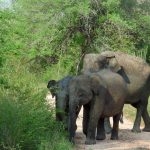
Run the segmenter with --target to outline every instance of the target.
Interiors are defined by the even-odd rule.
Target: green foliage
[[[82,62],[83,56],[87,53],[94,52],[98,53],[105,50],[122,51],[141,57],[150,63],[150,6],[150,0],[139,1],[137,0],[83,0],[85,1],[77,0],[68,1],[70,0],[39,0],[16,0],[13,9],[0,10],[0,96],[0,113],[2,114],[0,120],[0,149],[37,149],[41,150],[56,149],[72,149],[66,138],[66,134],[63,130],[63,126],[55,123],[53,108],[49,109],[44,103],[45,96],[47,92],[45,83],[50,79],[59,79],[69,74],[75,75],[79,73],[82,66]]]
[[[1,41],[2,45],[1,50],[3,54],[10,53],[19,56],[23,56],[30,61],[31,71],[37,73],[45,71],[47,72],[47,66],[51,66],[51,72],[58,72],[56,78],[60,78],[68,73],[75,74],[79,72],[83,57],[85,53],[94,52],[99,52],[105,50],[118,50],[127,52],[131,54],[137,55],[149,61],[149,54],[148,49],[150,40],[149,37],[149,31],[150,22],[149,9],[145,6],[150,4],[147,0],[139,2],[136,0],[129,0],[125,1],[121,0],[109,0],[95,1],[91,0],[79,1],[70,1],[66,0],[62,2],[61,0],[52,1],[47,0],[35,1],[37,0],[28,1],[18,0],[14,8],[14,12],[4,11],[1,12],[1,20],[0,24],[2,27],[0,31],[2,34]],[[0,60],[1,67],[5,57],[1,56]]]
[[[1,113],[0,122],[0,149],[11,150],[9,149],[24,150],[46,150],[53,149],[51,150],[62,149],[71,149],[71,145],[70,145],[65,132],[64,133],[64,128],[62,124],[58,124],[55,120],[54,113],[54,108],[50,107],[45,104],[45,97],[47,93],[46,84],[44,89],[42,86],[41,87],[42,83],[35,75],[30,73],[27,67],[18,60],[14,58],[9,58],[9,61],[6,61],[5,66],[2,70],[0,78],[1,80],[0,85],[1,83],[0,94],[0,115]]]

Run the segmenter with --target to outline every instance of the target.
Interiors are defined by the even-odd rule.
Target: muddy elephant
[[[144,131],[150,132],[150,118],[147,109],[148,102],[148,98],[150,94],[150,68],[148,64],[142,59],[141,58],[129,55],[122,52],[118,52],[106,51],[99,54],[89,54],[85,55],[83,62],[83,68],[82,73],[92,72],[96,72],[104,68],[109,68],[113,71],[116,72],[123,77],[127,84],[127,89],[128,87],[129,94],[125,101],[126,104],[130,104],[137,109],[136,117],[134,123],[132,131],[135,132],[140,132],[141,130],[140,131],[141,115],[144,121],[145,125],[145,126],[143,130]]]
[[[56,81],[57,80],[50,80],[47,85],[47,87],[51,93],[53,98],[54,97],[55,97],[56,111],[56,120],[59,121],[63,122],[65,126],[65,129],[68,130],[68,122],[69,106],[69,94],[68,89],[69,83],[73,77],[74,76],[67,76],[61,79]],[[76,112],[78,114],[81,108]],[[76,127],[77,129],[77,126]]]
[[[122,112],[123,105],[127,95],[127,88],[126,84],[124,80],[121,76],[116,73],[113,72],[108,69],[104,69],[99,72],[95,73],[91,73],[77,76],[72,79],[69,84],[69,140],[74,142],[76,118],[76,112],[83,104],[84,110],[85,115],[86,113],[86,120],[82,121],[84,122],[83,127],[85,131],[86,137],[85,145],[86,144],[94,144],[96,143],[96,139],[100,140],[105,139],[104,122],[104,117],[108,117],[113,116],[113,121],[114,121],[111,135],[111,139],[118,139],[118,129],[120,116]],[[98,125],[98,129],[99,131],[96,138],[95,138],[95,134],[97,125]]]

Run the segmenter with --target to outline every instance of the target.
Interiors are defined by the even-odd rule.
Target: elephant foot
[[[142,131],[138,128],[133,128],[131,131],[135,133],[140,133]]]
[[[111,140],[118,140],[119,139],[118,136],[111,136]]]
[[[118,140],[118,133],[119,132],[112,130],[111,138],[109,139],[114,140]]]
[[[96,140],[104,140],[106,138],[105,134],[101,134],[96,136]]]
[[[150,132],[150,127],[146,127],[142,130],[145,132]]]
[[[96,144],[96,140],[94,139],[86,139],[85,144],[87,145],[91,145]]]

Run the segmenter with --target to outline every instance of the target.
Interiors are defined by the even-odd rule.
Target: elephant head
[[[115,55],[110,56],[106,56],[100,55],[94,63],[95,63],[95,67],[96,65],[99,71],[100,70],[105,68],[109,68],[111,71],[115,72],[119,72],[122,68],[122,65],[121,67],[117,60],[115,56]]]
[[[67,76],[62,79],[57,81],[55,80],[50,80],[48,83],[47,87],[50,91],[52,95],[53,98],[54,96],[56,100],[55,104],[56,102],[56,119],[57,121],[61,121],[64,122],[64,123],[67,129],[68,121],[68,115],[69,109],[68,111],[69,106],[69,102],[68,87],[69,83],[72,78],[71,76]]]
[[[100,82],[99,78],[96,76],[92,76],[92,77],[88,75],[80,75],[75,77],[70,81],[69,88],[69,140],[72,142],[74,142],[75,131],[76,127],[75,128],[77,115],[78,108],[79,108],[83,105],[85,105],[91,102],[92,102],[92,100],[99,96]]]
[[[115,54],[114,54],[109,51],[105,51],[107,52],[104,52],[98,56],[97,60],[94,62],[95,66],[97,66],[98,69],[96,70],[100,70],[106,68],[106,69],[110,69],[110,70],[119,74],[123,77],[126,82],[126,83],[130,83],[130,81],[124,67],[120,64],[119,63],[119,62],[116,57]]]

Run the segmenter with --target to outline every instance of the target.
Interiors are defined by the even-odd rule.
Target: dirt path
[[[150,132],[132,133],[131,130],[133,125],[134,124],[125,118],[124,119],[124,124],[120,124],[119,136],[119,140],[116,141],[110,140],[110,133],[105,140],[101,141],[96,141],[98,142],[94,145],[86,145],[84,144],[85,140],[85,137],[82,132],[82,110],[81,110],[78,118],[77,121],[78,128],[76,132],[76,136],[75,140],[76,144],[76,150],[150,150]]]

